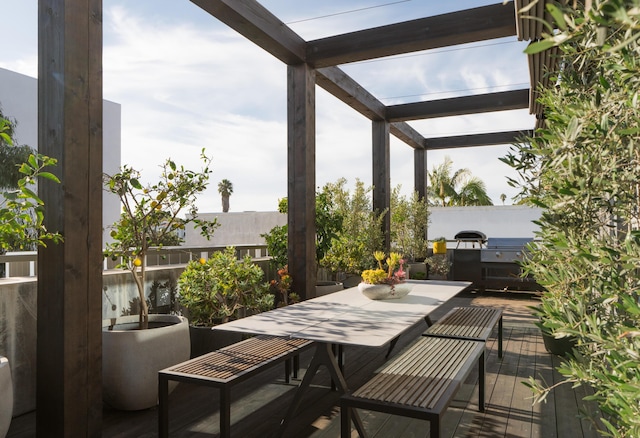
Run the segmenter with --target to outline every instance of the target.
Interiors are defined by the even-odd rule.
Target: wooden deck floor
[[[504,309],[504,359],[497,358],[497,342],[494,338],[488,343],[487,370],[487,410],[483,413],[478,412],[477,375],[472,373],[444,417],[444,437],[530,437],[534,438],[596,437],[588,421],[578,418],[584,392],[563,385],[551,394],[546,404],[532,405],[529,389],[522,384],[530,375],[548,382],[557,382],[558,376],[553,367],[558,365],[558,360],[544,350],[542,340],[527,307],[536,303],[529,294],[477,294],[469,293],[456,297],[432,315],[435,320],[455,305],[497,305]],[[292,398],[296,383],[284,384],[282,367],[276,367],[234,387],[232,391],[232,436],[237,437],[272,437]],[[170,437],[218,437],[218,395],[215,389],[180,384],[170,396]],[[285,433],[287,437],[339,438],[339,394],[328,389],[329,381],[327,373],[322,369],[302,401],[302,407]],[[157,409],[135,412],[120,412],[105,408],[103,415],[103,437],[157,437]],[[424,437],[428,435],[428,422],[363,411],[361,417],[371,437]],[[385,349],[346,348],[345,375],[350,387],[356,388],[365,382],[384,361]],[[31,413],[13,419],[8,438],[34,437],[35,414]],[[401,338],[393,354],[412,341],[427,328],[423,323]],[[305,352],[301,359],[303,371],[311,352]]]

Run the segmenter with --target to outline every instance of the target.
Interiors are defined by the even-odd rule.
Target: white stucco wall
[[[464,230],[476,230],[482,232],[489,238],[501,237],[502,238],[521,237],[534,238],[534,233],[540,229],[533,221],[540,218],[541,210],[526,206],[515,205],[511,206],[454,207],[430,207],[430,221],[428,229],[428,239],[434,239],[442,236],[451,241],[457,233]]]
[[[205,220],[213,220],[213,218],[217,218],[220,227],[216,230],[212,239],[208,241],[200,235],[198,231],[190,228],[186,230],[185,243],[183,244],[187,246],[232,245],[258,245],[266,243],[260,235],[269,232],[273,227],[277,225],[281,226],[287,224],[287,215],[277,212],[229,212],[227,213],[199,213],[198,218]]]
[[[25,144],[37,149],[38,143],[37,108],[37,79],[24,75],[0,68],[0,103],[5,116],[15,120],[17,124],[15,134],[17,144]],[[119,170],[121,158],[121,105],[104,99],[103,110],[103,172],[113,174]],[[117,220],[119,216],[120,204],[118,197],[103,191],[103,228]],[[104,230],[103,235],[103,242],[110,241],[109,230]]]

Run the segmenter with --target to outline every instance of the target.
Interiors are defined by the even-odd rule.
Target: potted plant
[[[445,237],[439,237],[433,240],[433,254],[446,254],[447,250],[446,239]]]
[[[331,195],[332,208],[343,217],[342,228],[337,234],[322,261],[322,265],[334,273],[343,283],[345,287],[357,286],[362,281],[361,273],[376,262],[372,255],[383,243],[382,223],[387,210],[378,213],[373,210],[370,196],[371,188],[366,188],[363,182],[357,179],[352,193],[345,188],[347,180],[341,177],[337,182],[326,184],[323,189]]]
[[[300,301],[299,295],[290,291],[292,280],[288,272],[288,267],[286,266],[277,271],[277,279],[270,280],[270,287],[276,301],[277,299],[278,307],[282,307],[287,305],[296,303]]]
[[[56,159],[37,154],[30,154],[26,162],[22,163],[18,169],[20,178],[9,185],[15,187],[4,187],[0,197],[0,251],[13,247],[24,248],[31,248],[39,246],[45,246],[48,241],[56,243],[62,241],[62,235],[49,232],[44,225],[44,203],[33,190],[39,176],[40,177],[59,183],[59,179],[53,174],[47,171],[47,167],[53,166],[57,163]],[[0,437],[5,436],[10,426],[13,410],[14,391],[10,365],[8,358],[0,355],[0,420]],[[13,147],[13,125],[0,113],[0,148]],[[9,172],[13,169],[2,169],[2,172]]]
[[[177,298],[178,303],[183,309],[190,322],[191,356],[192,358],[240,341],[242,335],[235,339],[231,333],[211,331],[211,327],[243,316],[269,310],[273,307],[273,295],[269,293],[269,285],[264,279],[264,271],[247,255],[241,259],[237,259],[235,248],[229,247],[222,251],[215,252],[208,260],[202,259],[190,261],[178,279],[179,290]]]
[[[374,256],[378,264],[377,268],[365,270],[362,273],[363,282],[358,285],[359,290],[367,297],[371,299],[394,299],[401,298],[409,293],[412,285],[405,283],[406,274],[403,268],[405,262],[400,254],[392,251],[387,258],[383,251],[375,251]],[[386,270],[383,263],[386,262]]]
[[[322,192],[316,194],[315,210],[316,240],[316,267],[326,267],[324,260],[333,243],[342,229],[343,219],[342,214],[333,208],[332,195],[325,187]],[[274,227],[267,233],[261,235],[266,241],[268,253],[271,257],[271,263],[276,271],[281,269],[288,265],[288,225]],[[335,281],[325,281],[316,283],[316,295],[323,295],[343,289],[342,283]],[[288,213],[288,202],[287,197],[279,200],[278,211],[282,213]]]
[[[429,279],[441,279],[443,280],[447,278],[450,269],[451,263],[448,259],[446,252],[443,254],[439,253],[425,259],[425,262],[428,267]]]
[[[111,236],[115,241],[106,245],[105,255],[119,261],[118,267],[129,271],[135,282],[140,306],[138,315],[110,319],[103,322],[103,395],[106,402],[114,408],[126,410],[137,410],[151,407],[157,404],[157,371],[188,359],[190,354],[188,322],[186,318],[176,315],[149,315],[146,293],[146,255],[155,246],[161,246],[163,241],[170,236],[173,241],[177,232],[190,223],[200,230],[202,235],[209,238],[217,226],[216,221],[202,221],[197,218],[196,196],[206,189],[210,172],[208,168],[210,161],[202,151],[201,157],[205,167],[199,172],[188,170],[168,159],[163,163],[160,179],[156,184],[143,186],[140,181],[141,173],[125,165],[121,171],[111,176],[105,175],[106,190],[119,195],[123,208],[120,219],[112,226]],[[186,218],[179,217],[181,213],[187,213]]]
[[[402,196],[400,192],[402,186],[398,186],[392,191],[391,202],[391,240],[393,250],[402,254],[409,264],[423,261],[427,255],[428,245],[426,237],[426,232],[429,220],[429,214],[427,200],[420,198],[418,192],[414,191],[409,198]]]

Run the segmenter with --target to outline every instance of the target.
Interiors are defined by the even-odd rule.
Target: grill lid
[[[483,242],[487,240],[487,238],[485,234],[479,231],[471,230],[464,230],[466,231],[461,231],[456,234],[454,238],[456,240],[464,242],[465,241],[472,241],[476,242],[480,241]]]

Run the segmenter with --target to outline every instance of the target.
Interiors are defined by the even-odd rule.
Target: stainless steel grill
[[[505,290],[509,288],[532,290],[540,289],[533,278],[526,277],[522,278],[522,271],[520,263],[524,260],[527,252],[526,245],[534,239],[528,238],[488,238],[486,247],[480,251],[480,259],[482,271],[483,283],[488,288]]]
[[[533,240],[529,238],[488,238],[486,248],[482,249],[481,254],[481,263],[517,263],[522,261],[526,250],[526,245]]]

